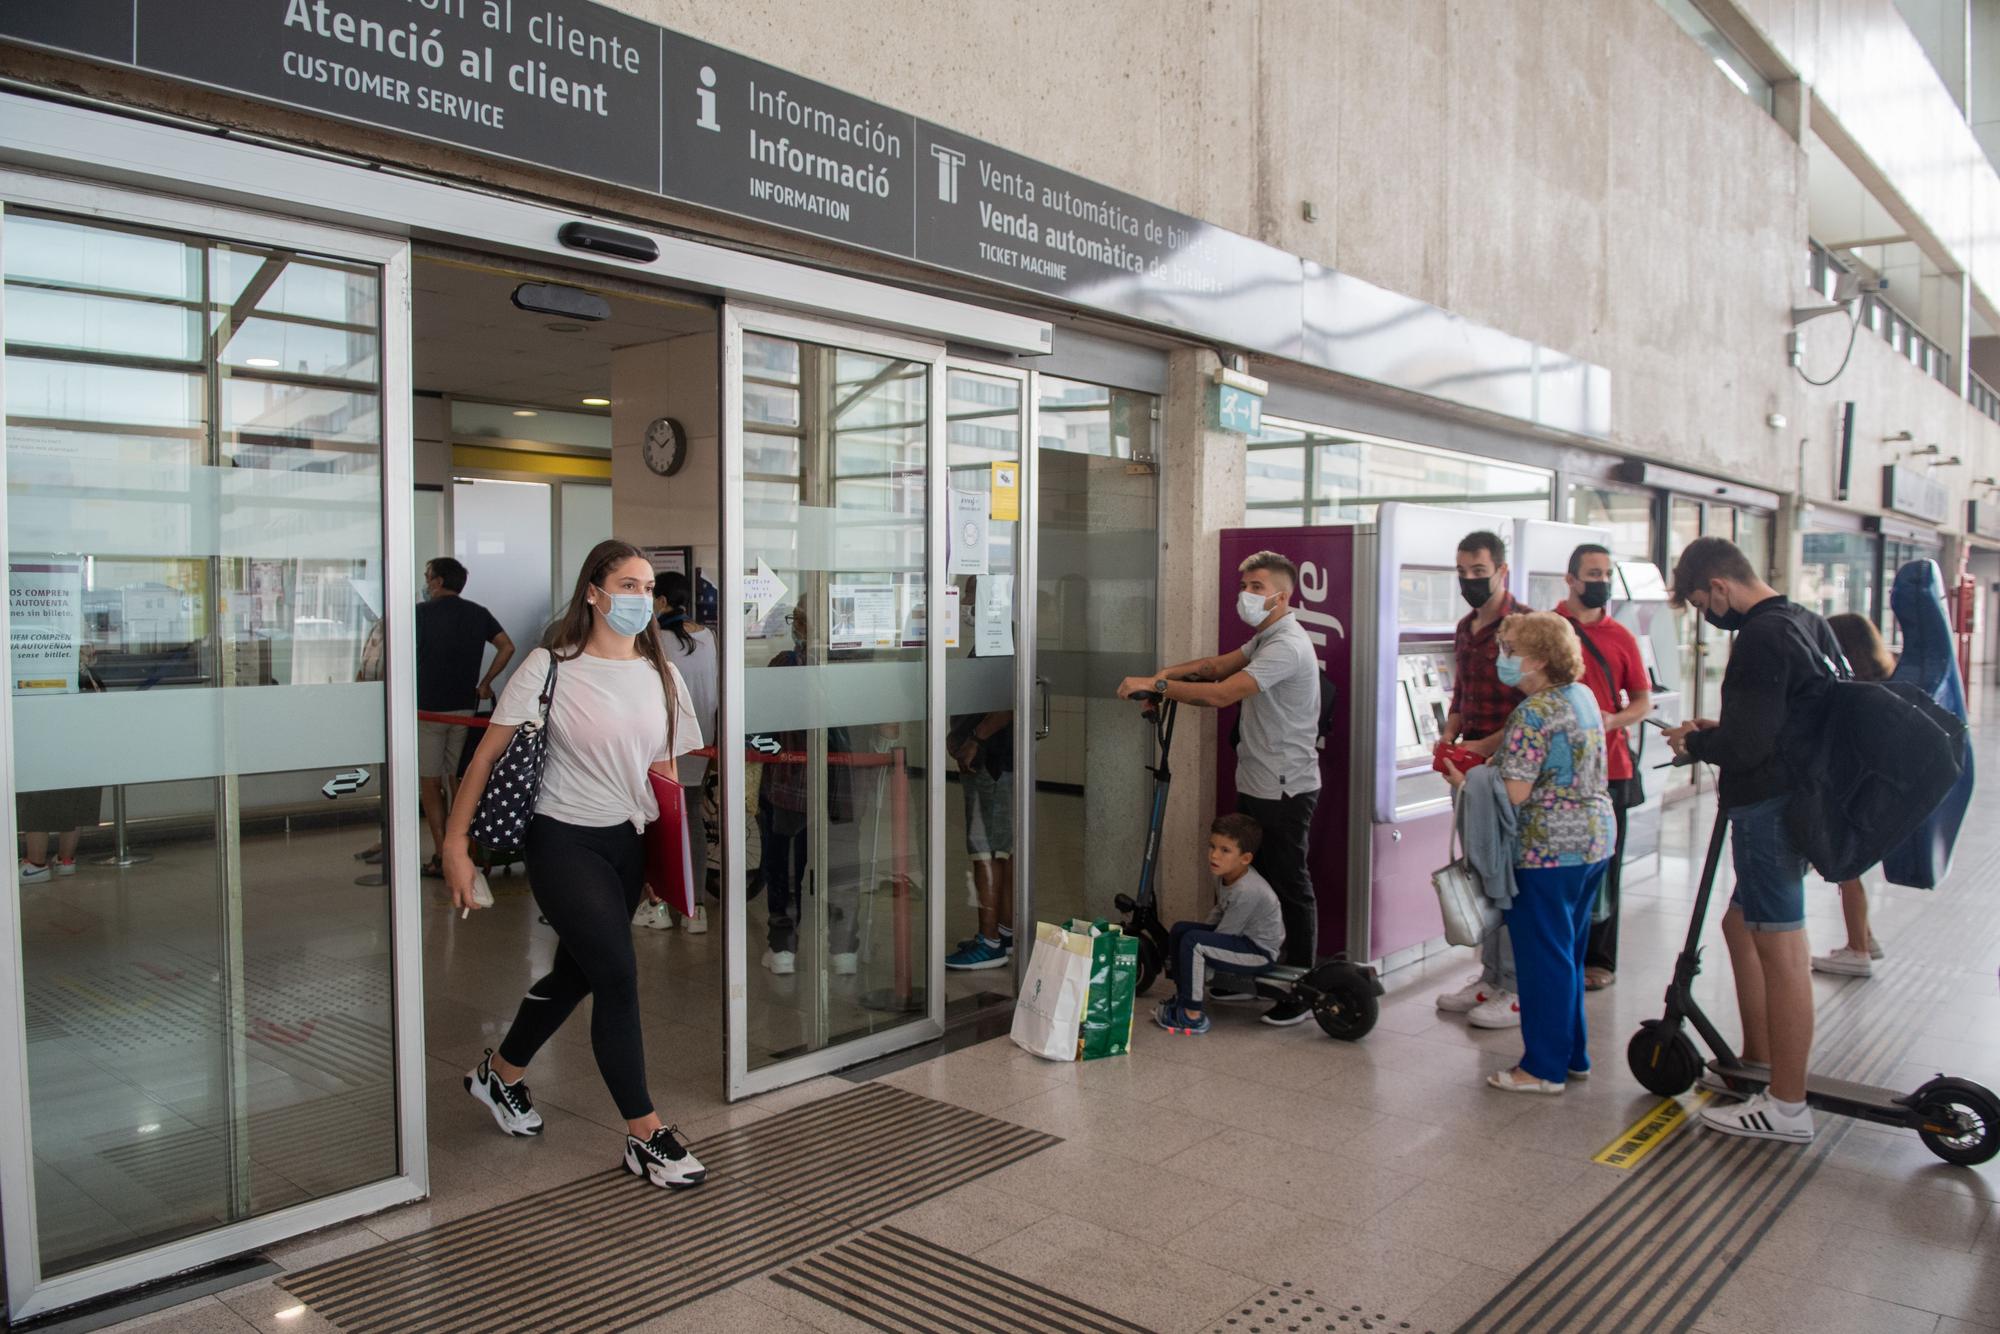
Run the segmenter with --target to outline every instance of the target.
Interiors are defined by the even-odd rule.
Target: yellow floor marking
[[[1689,1105],[1678,1098],[1664,1099],[1592,1158],[1593,1162],[1623,1170],[1630,1169],[1667,1139],[1687,1121],[1691,1109],[1698,1109],[1713,1095],[1702,1090]]]

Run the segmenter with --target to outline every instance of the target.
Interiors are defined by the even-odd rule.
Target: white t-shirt
[[[657,818],[658,808],[646,773],[652,764],[669,758],[665,696],[657,671],[647,659],[615,660],[584,655],[559,662],[551,711],[549,744],[535,813],[578,826],[601,828],[628,821],[638,830]],[[536,647],[512,674],[492,714],[494,725],[515,726],[540,719],[539,697],[548,674],[549,651]],[[704,745],[687,686],[677,669],[669,664],[678,704],[674,757]]]

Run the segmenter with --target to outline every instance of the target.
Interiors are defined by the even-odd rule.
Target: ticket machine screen
[[[1405,567],[1398,574],[1397,612],[1399,624],[1403,626],[1453,626],[1463,613],[1454,570]]]
[[[1431,767],[1431,752],[1443,735],[1453,696],[1455,660],[1450,645],[1434,642],[1404,644],[1397,660],[1397,688],[1393,703],[1396,711],[1396,809],[1399,816],[1449,799],[1449,787]]]

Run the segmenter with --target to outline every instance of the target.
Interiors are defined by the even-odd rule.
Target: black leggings
[[[534,898],[559,939],[551,971],[535,983],[524,998],[498,1054],[512,1065],[525,1068],[586,995],[592,995],[591,1042],[601,1074],[624,1119],[637,1120],[654,1111],[647,1088],[631,920],[643,893],[646,859],[641,836],[628,822],[606,827],[577,826],[537,815],[530,826],[526,844],[527,867]]]

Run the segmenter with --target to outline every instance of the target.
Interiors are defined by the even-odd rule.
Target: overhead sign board
[[[1248,350],[1298,360],[1582,434],[1609,435],[1607,373],[1376,288],[1342,286],[1327,270],[1266,244],[826,85],[583,0],[0,0],[0,37],[643,191],[986,280]],[[1391,327],[1447,328],[1460,347],[1449,358],[1365,355],[1386,312]]]
[[[1920,470],[1902,464],[1884,466],[1882,504],[1885,509],[1936,524],[1945,523],[1950,507],[1949,489]]]

